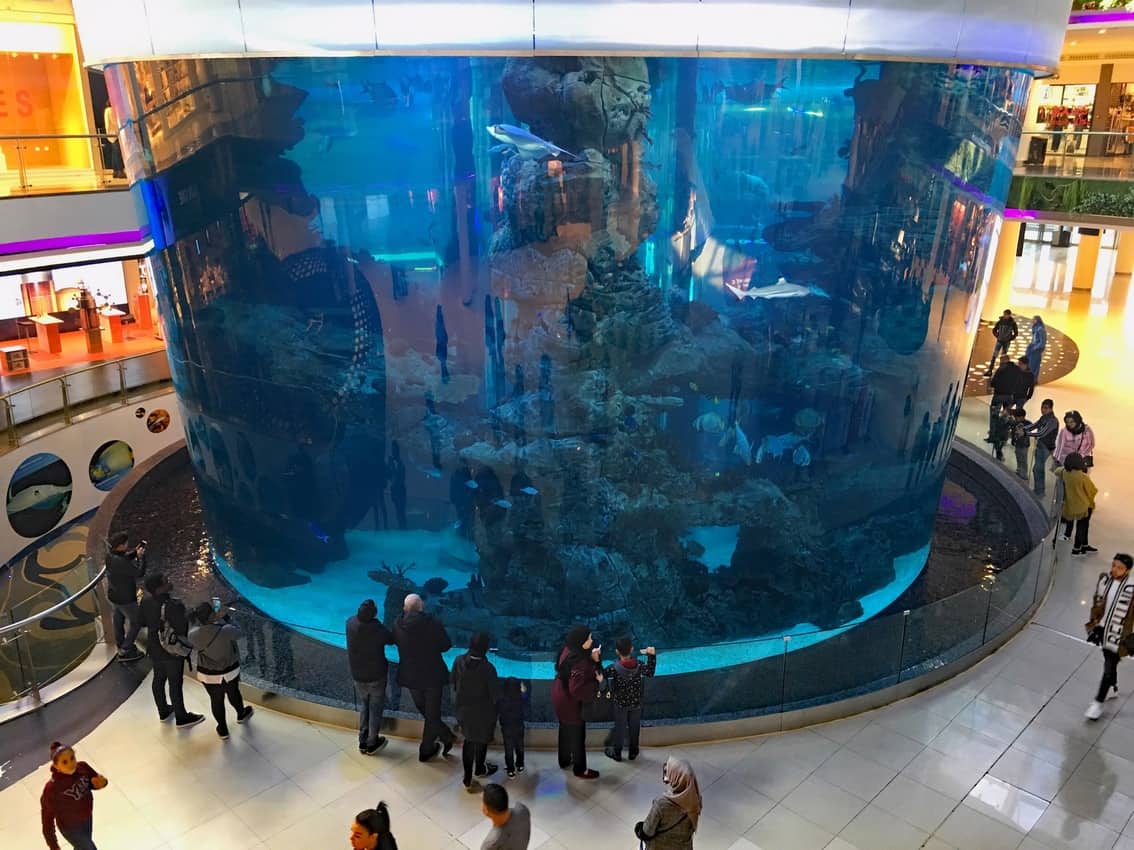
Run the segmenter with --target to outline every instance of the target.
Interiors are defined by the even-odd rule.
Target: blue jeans
[[[60,829],[60,832],[66,841],[71,844],[74,850],[98,850],[92,839],[93,822],[87,821],[86,823],[66,830]]]
[[[994,369],[997,363],[998,356],[1001,354],[1007,355],[1011,341],[1001,341],[998,339],[995,343],[988,370],[990,372]]]
[[[114,603],[112,619],[116,645],[119,650],[130,649],[134,646],[141,628],[140,605],[135,603]],[[127,620],[129,621],[129,631],[124,627]]]
[[[639,747],[640,724],[642,711],[641,707],[631,708],[621,706],[616,703],[613,708],[614,724],[610,741],[610,746],[620,754],[624,745],[628,744],[630,753],[637,754]]]
[[[386,681],[374,682],[354,682],[359,703],[359,746],[368,748],[376,745],[379,739],[386,697]]]
[[[1051,452],[1043,442],[1036,440],[1033,464],[1033,488],[1035,493],[1041,496],[1045,495],[1046,483],[1045,479],[1046,473],[1046,464],[1051,456]]]

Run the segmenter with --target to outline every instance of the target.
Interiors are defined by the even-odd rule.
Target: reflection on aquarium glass
[[[458,640],[488,629],[504,660],[544,659],[573,621],[587,622],[609,644],[624,633],[665,648],[742,647],[759,637],[848,627],[878,613],[903,593],[924,565],[980,304],[984,269],[1014,159],[1028,74],[1007,69],[929,64],[753,59],[359,57],[142,63],[112,70],[117,96],[137,117],[149,182],[163,221],[155,270],[175,382],[214,552],[227,579],[268,614],[311,630],[337,631],[362,597],[373,596],[391,619],[409,591],[421,592]],[[743,649],[701,658],[707,664],[743,662]]]

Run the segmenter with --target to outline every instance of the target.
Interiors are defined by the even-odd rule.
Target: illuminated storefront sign
[[[80,69],[73,26],[66,24],[0,21],[0,138],[0,170],[15,170],[21,165],[25,168],[90,168],[92,151],[85,139],[41,138],[47,136],[80,136],[90,132],[84,103]]]

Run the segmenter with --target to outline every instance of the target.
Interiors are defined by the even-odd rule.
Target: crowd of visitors
[[[1054,400],[1042,399],[1039,417],[1033,422],[1028,419],[1025,407],[1034,395],[1047,342],[1047,330],[1041,317],[1034,316],[1025,355],[1014,362],[1008,358],[1009,349],[1020,334],[1018,326],[1010,311],[1006,309],[993,327],[994,349],[987,371],[991,396],[988,439],[998,460],[1004,460],[1003,447],[1010,442],[1013,448],[1017,476],[1029,480],[1029,452],[1031,457],[1030,473],[1035,494],[1045,496],[1048,470],[1052,470],[1063,486],[1061,509],[1061,540],[1071,542],[1071,554],[1081,556],[1098,552],[1089,542],[1090,524],[1095,511],[1098,489],[1089,474],[1094,465],[1095,434],[1077,409],[1065,412],[1061,426],[1054,413]],[[1114,556],[1110,570],[1099,575],[1086,628],[1087,641],[1101,647],[1105,668],[1096,694],[1084,714],[1088,721],[1101,718],[1106,700],[1117,698],[1117,668],[1120,660],[1134,653],[1134,556],[1121,552]],[[997,369],[992,371],[998,355],[1002,355]]]
[[[471,636],[467,650],[449,668],[443,657],[453,643],[441,620],[427,612],[421,595],[406,595],[402,612],[391,629],[381,622],[375,600],[365,599],[345,624],[348,666],[357,693],[359,752],[374,756],[389,742],[381,733],[389,672],[386,647],[398,647],[397,685],[408,690],[423,720],[418,759],[423,762],[451,753],[459,738],[441,717],[445,689],[451,686],[460,733],[464,790],[482,795],[482,812],[493,824],[481,850],[522,850],[529,845],[532,815],[521,802],[511,806],[504,786],[479,783],[499,770],[487,757],[499,723],[509,780],[525,771],[524,743],[528,696],[524,681],[500,677],[490,658],[491,637],[482,631]],[[182,684],[187,666],[206,689],[220,740],[229,739],[226,702],[232,707],[237,723],[247,722],[254,712],[240,694],[240,629],[217,597],[188,609],[162,572],[146,573],[144,541],[129,549],[125,532],[110,537],[107,563],[120,661],[143,657],[135,645],[142,627],[147,630],[146,652],[153,664],[152,693],[159,721],[173,720],[179,728],[192,728],[205,718],[186,709]],[[631,760],[638,757],[645,678],[655,675],[657,656],[654,646],[645,648],[643,664],[629,637],[616,642],[617,658],[603,671],[601,649],[586,626],[575,626],[566,634],[556,665],[551,697],[559,723],[559,764],[582,780],[597,780],[599,772],[587,767],[585,708],[601,696],[611,699],[615,723],[604,751],[618,762],[626,746]],[[50,849],[59,850],[58,834],[77,850],[93,850],[93,793],[109,782],[85,762],[77,761],[73,747],[57,741],[51,748],[51,778],[40,797],[44,837]],[[634,830],[643,847],[659,850],[691,847],[702,803],[695,775],[687,762],[670,759],[662,774],[667,789]],[[384,802],[357,814],[348,836],[353,850],[396,850],[389,809]],[[146,589],[139,604],[138,582]]]

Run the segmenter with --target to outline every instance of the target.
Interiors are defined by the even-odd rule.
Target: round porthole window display
[[[91,483],[99,490],[109,491],[133,469],[135,461],[132,447],[124,441],[116,440],[104,443],[92,455],[88,472]]]
[[[28,457],[18,466],[8,484],[6,499],[6,507],[9,524],[16,533],[26,538],[36,538],[52,530],[67,512],[72,496],[72,475],[65,462],[59,456],[49,453],[38,453]]]
[[[146,420],[146,427],[152,433],[157,434],[165,431],[169,426],[171,419],[169,412],[161,407],[150,412]]]

